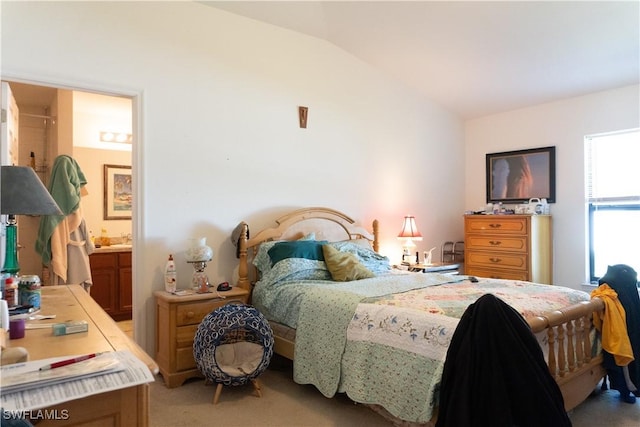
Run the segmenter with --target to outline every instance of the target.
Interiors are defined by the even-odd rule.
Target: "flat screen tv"
[[[555,146],[548,147],[486,154],[486,201],[494,203],[514,204],[523,203],[532,198],[546,198],[548,203],[554,203],[556,199],[555,192]]]

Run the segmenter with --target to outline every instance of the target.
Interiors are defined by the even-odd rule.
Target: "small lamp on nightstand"
[[[416,224],[414,216],[405,216],[401,232],[398,236],[399,239],[406,239],[405,243],[403,246],[403,253],[402,260],[403,264],[410,264],[409,260],[411,259],[412,255],[412,250],[415,246],[414,241],[422,241],[422,236],[418,230]]]
[[[185,253],[186,261],[192,264],[194,269],[192,280],[193,287],[197,287],[197,293],[208,293],[210,284],[208,277],[205,272],[207,262],[211,261],[213,253],[212,249],[206,245],[206,237],[191,238],[191,244]]]

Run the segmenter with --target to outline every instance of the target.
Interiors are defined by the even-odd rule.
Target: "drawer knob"
[[[495,228],[500,228],[501,226],[501,224],[492,223],[488,225],[490,226],[488,227]]]
[[[186,317],[189,318],[193,318],[195,314],[194,312],[190,311],[186,313]]]
[[[501,241],[489,241],[490,244],[494,246],[497,246],[501,244]]]
[[[489,258],[490,261],[496,263],[502,262],[501,261],[501,259],[499,258]]]

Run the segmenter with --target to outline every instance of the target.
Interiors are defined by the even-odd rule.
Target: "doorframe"
[[[134,339],[141,347],[146,349],[151,343],[147,338],[146,330],[148,317],[144,311],[145,301],[151,290],[146,288],[141,277],[142,269],[138,267],[144,265],[139,247],[144,238],[143,216],[144,196],[142,181],[140,177],[144,176],[142,157],[144,142],[142,121],[143,90],[105,84],[52,79],[33,76],[28,74],[16,75],[9,73],[3,73],[0,80],[39,86],[43,86],[66,90],[87,92],[110,96],[119,96],[131,98],[132,102],[132,131],[135,143],[132,147],[132,173],[133,187],[132,220],[132,233],[134,244],[132,248],[132,297],[133,303],[132,314],[134,330]]]

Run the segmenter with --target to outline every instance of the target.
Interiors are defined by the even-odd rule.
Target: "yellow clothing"
[[[626,366],[635,359],[634,357],[626,326],[626,314],[624,309],[618,298],[617,293],[608,284],[604,283],[591,292],[591,297],[599,297],[605,304],[604,314],[594,313],[593,319],[595,327],[602,333],[602,348],[613,355],[615,361],[618,366]]]

